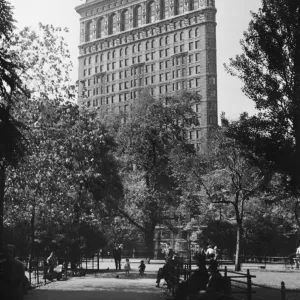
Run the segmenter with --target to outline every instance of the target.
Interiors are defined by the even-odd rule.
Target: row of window
[[[101,94],[112,93],[130,89],[130,88],[143,87],[144,85],[148,85],[155,84],[155,76],[151,76],[144,78],[139,78],[129,81],[122,82],[118,84],[113,84],[99,87],[92,89],[87,90],[87,97],[89,97]],[[188,80],[178,81],[159,86],[159,93],[162,94],[174,91],[178,91],[182,89],[191,88],[195,88],[200,87],[201,83],[201,78],[194,78]],[[163,77],[167,77],[169,73],[165,73]],[[178,79],[176,76],[174,79]],[[167,79],[171,81],[171,78]],[[165,80],[160,80],[163,81]]]
[[[126,47],[119,50],[119,57],[128,56],[126,55],[131,55],[134,53],[140,53],[142,50],[142,43],[140,43],[135,45]],[[117,55],[117,50],[112,50],[114,51],[109,51],[105,54],[107,55],[102,54],[98,55],[95,56],[95,63],[102,62],[106,60],[116,59]],[[159,46],[168,46],[170,45],[169,38],[168,36],[159,40]],[[145,44],[145,49],[148,50],[155,48],[155,40],[151,40],[153,41],[147,41]],[[189,50],[191,50],[200,48],[200,41],[198,40],[196,41],[194,46],[193,42],[189,42]],[[174,46],[174,53],[178,53],[179,49],[181,49],[180,52],[184,52],[184,44],[180,45]],[[93,63],[92,62],[92,58],[90,57],[84,59],[84,65]],[[183,41],[185,39],[181,38],[180,37],[180,41]],[[175,43],[175,38],[176,34],[174,36],[174,41]],[[184,34],[182,32],[180,36]],[[130,49],[132,50],[130,53]]]
[[[96,39],[100,38],[117,33],[119,31],[125,31],[133,27],[134,28],[139,27],[143,25],[143,13],[141,3],[133,7],[133,14],[132,25],[130,21],[130,16],[129,9],[124,9],[120,15],[120,20],[116,12],[109,14],[107,18],[108,20],[107,29],[106,31],[105,17],[101,17],[97,20],[95,25],[96,27]],[[173,9],[173,14],[174,16],[182,14],[185,11],[191,11],[199,8],[199,0],[174,0],[169,6],[169,1],[161,0],[159,2],[159,6],[155,7],[155,2],[153,1],[148,2],[146,6],[146,24],[152,23],[158,20],[162,20],[171,16],[171,9]],[[85,42],[93,41],[94,35],[94,25],[92,20],[86,21],[85,30]]]

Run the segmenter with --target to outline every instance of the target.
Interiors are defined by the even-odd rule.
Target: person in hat
[[[4,285],[2,290],[1,288],[1,299],[19,300],[23,300],[24,298],[26,280],[25,273],[24,264],[15,258],[16,256],[16,250],[15,246],[11,245],[6,245],[4,248],[4,253],[5,261],[3,266],[4,268]]]

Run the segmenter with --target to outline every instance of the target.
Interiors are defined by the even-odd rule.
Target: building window
[[[193,42],[189,43],[189,49],[190,51],[193,50]]]
[[[163,56],[163,50],[160,50],[159,54],[160,52],[160,58],[164,57]]]
[[[195,10],[194,9],[194,0],[189,0],[188,7],[189,11]]]
[[[91,41],[93,38],[93,23],[92,21],[88,21],[86,24],[85,40],[87,42]]]
[[[147,41],[146,44],[146,50],[149,50],[150,48],[150,41]]]
[[[197,27],[195,30],[195,36],[196,38],[199,34],[199,29]]]
[[[133,22],[133,27],[140,27],[142,24],[142,7],[139,5],[134,8],[134,12],[133,17],[134,17]]]
[[[89,57],[88,62],[88,64],[91,64],[92,63],[92,59],[93,58]]]
[[[178,0],[174,0],[174,15],[178,15],[180,13],[179,8],[180,1]]]
[[[154,48],[155,46],[155,40],[152,40],[151,43],[151,48]]]
[[[174,37],[174,43],[178,41],[178,34],[175,34]]]
[[[161,20],[165,18],[166,17],[166,13],[165,0],[160,0],[160,18]]]
[[[200,86],[200,78],[196,78],[196,85],[197,87]]]
[[[163,46],[163,38],[160,38],[159,42],[159,46]]]
[[[200,72],[200,66],[196,66],[196,74],[199,74]]]
[[[129,28],[129,12],[126,8],[121,14],[121,19],[120,30],[123,31],[128,30]]]
[[[184,32],[181,32],[180,35],[180,39],[181,41],[184,40]]]
[[[169,44],[169,40],[170,40],[168,35],[165,39],[165,45],[168,45]]]
[[[200,59],[200,53],[196,53],[195,58],[196,56],[196,61],[199,61]]]
[[[139,43],[138,46],[138,51],[140,52],[142,49],[141,50],[142,46],[141,48],[141,43]]]
[[[149,23],[151,23],[155,22],[155,13],[156,15],[155,8],[155,4],[153,0],[152,2],[150,2],[147,6],[147,13],[146,11],[147,17],[146,22]]]
[[[175,46],[174,49],[174,54],[178,53],[178,46]]]
[[[99,18],[96,25],[96,37],[99,38],[104,37],[105,35],[105,25],[104,18]]]
[[[198,49],[200,45],[200,43],[201,42],[197,41],[195,43],[195,48]]]
[[[192,30],[189,30],[189,38],[192,38],[193,37]]]
[[[108,33],[109,35],[114,34],[117,32],[117,17],[115,13],[113,13],[109,16],[108,27]]]

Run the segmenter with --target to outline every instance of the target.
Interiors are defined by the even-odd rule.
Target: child
[[[140,263],[139,270],[139,274],[140,276],[144,276],[145,274],[144,273],[146,266],[144,262],[144,261],[143,259]]]
[[[129,276],[129,272],[131,268],[130,267],[130,263],[128,258],[126,258],[126,261],[124,265],[125,272],[125,276]]]

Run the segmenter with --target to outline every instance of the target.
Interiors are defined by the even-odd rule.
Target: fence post
[[[252,300],[252,286],[250,272],[248,268],[247,270],[247,300]]]
[[[92,262],[92,268],[94,271],[94,259],[95,255],[93,253]]]
[[[87,264],[88,266],[88,259],[86,255],[86,271],[88,268]]]
[[[98,251],[97,256],[97,271],[99,271],[99,264],[100,256]]]
[[[281,285],[281,300],[285,300],[286,299],[285,284],[282,280]]]
[[[227,278],[227,266],[225,266],[224,277]]]

